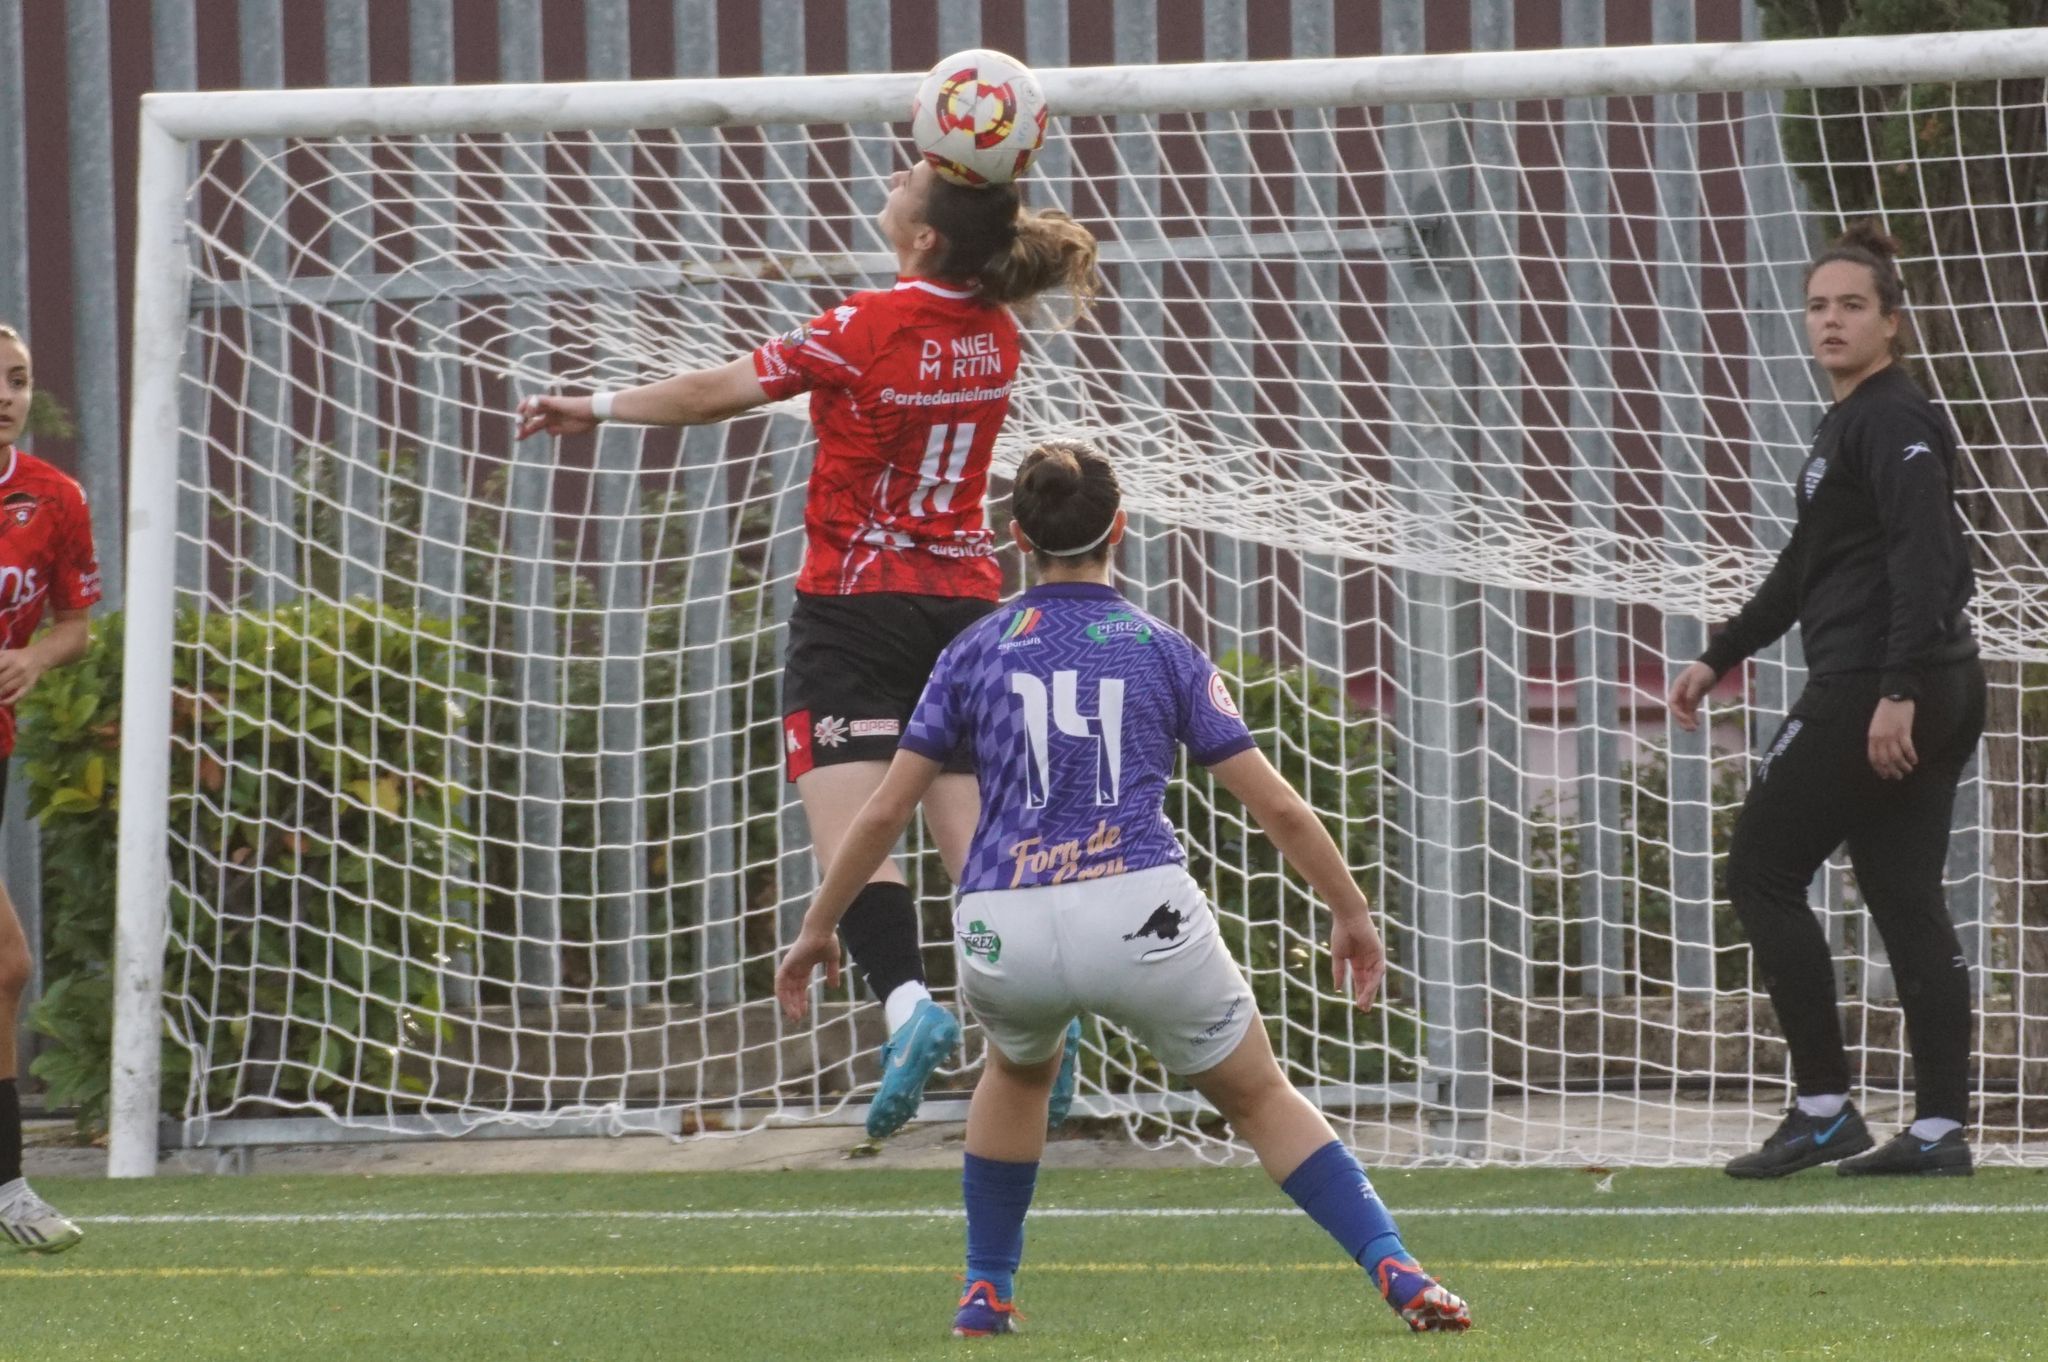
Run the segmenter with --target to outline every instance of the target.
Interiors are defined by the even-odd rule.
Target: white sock
[[[1942,1138],[1951,1132],[1961,1129],[1962,1123],[1953,1119],[1936,1117],[1922,1117],[1914,1121],[1909,1128],[1910,1133],[1918,1140],[1931,1143]]]
[[[1848,1095],[1844,1094],[1800,1095],[1796,1096],[1796,1106],[1801,1113],[1820,1120],[1827,1120],[1839,1115],[1848,1101]]]
[[[920,1002],[928,999],[932,996],[924,983],[913,981],[898,985],[884,1001],[886,1024],[892,1036],[907,1022]]]

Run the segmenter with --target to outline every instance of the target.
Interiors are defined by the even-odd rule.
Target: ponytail
[[[993,260],[981,273],[983,296],[1004,304],[1022,303],[1060,287],[1073,296],[1078,308],[1085,308],[1096,294],[1098,245],[1090,232],[1064,212],[1049,210],[1040,212],[1026,211],[1020,215],[1014,239],[1007,252]]]
[[[940,278],[979,281],[983,298],[1004,305],[1021,304],[1062,285],[1082,308],[1095,296],[1097,244],[1091,233],[1064,212],[1024,210],[1015,184],[971,188],[934,178],[924,210],[924,219],[942,238],[945,247],[935,271]]]

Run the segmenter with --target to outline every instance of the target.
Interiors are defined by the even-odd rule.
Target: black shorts
[[[798,593],[790,619],[782,683],[786,775],[791,782],[814,767],[862,761],[889,762],[941,651],[962,630],[996,608],[996,602],[977,599],[888,593],[829,596]],[[964,746],[945,766],[950,773],[973,770]]]

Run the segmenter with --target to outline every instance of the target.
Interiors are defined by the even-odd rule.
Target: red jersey
[[[29,642],[40,623],[46,604],[58,610],[82,610],[100,599],[101,585],[86,500],[78,483],[46,462],[6,446],[0,446],[5,468],[0,473],[0,648],[19,649]],[[16,732],[14,706],[0,706],[0,758],[12,754]]]
[[[807,551],[796,589],[823,596],[886,592],[997,600],[1002,579],[983,509],[991,457],[1020,360],[1017,326],[1007,307],[983,301],[976,293],[917,278],[902,278],[891,289],[862,292],[754,351],[754,367],[765,391],[776,400],[809,390],[817,445],[806,501]]]

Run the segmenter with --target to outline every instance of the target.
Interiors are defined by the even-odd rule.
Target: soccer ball
[[[1049,110],[1038,80],[1026,65],[1000,52],[976,48],[947,57],[931,70],[918,87],[912,110],[912,135],[915,146],[941,177],[953,183],[973,187],[1008,184],[1024,172],[1044,142]]]

